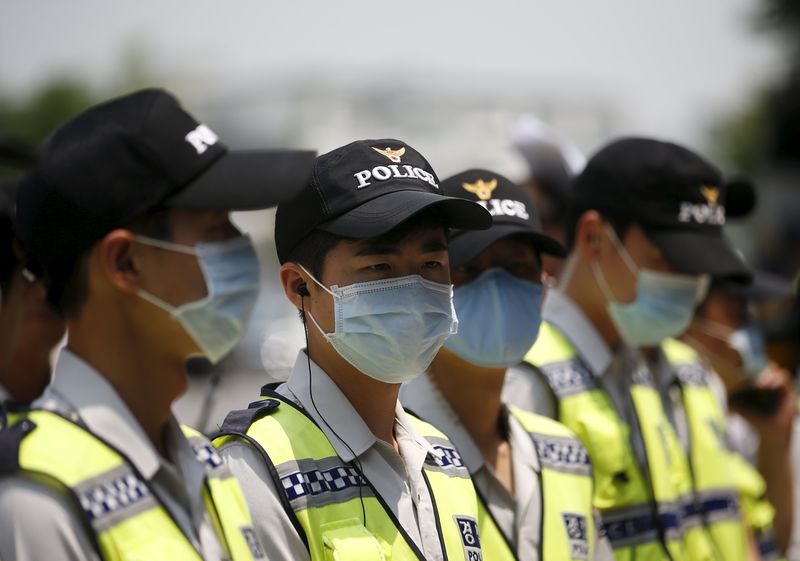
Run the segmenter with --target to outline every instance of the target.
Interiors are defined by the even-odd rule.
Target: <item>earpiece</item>
[[[297,293],[303,297],[309,297],[310,295],[306,283],[302,283],[298,285],[297,289]]]

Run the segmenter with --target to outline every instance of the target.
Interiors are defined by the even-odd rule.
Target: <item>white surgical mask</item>
[[[636,298],[632,303],[617,302],[597,262],[592,262],[592,269],[598,284],[606,297],[608,312],[623,341],[633,347],[651,347],[660,344],[663,340],[680,335],[687,329],[690,324],[697,305],[706,295],[710,280],[709,275],[687,275],[663,272],[639,268],[611,228],[606,228],[620,257],[637,280]]]
[[[763,334],[755,323],[749,322],[740,328],[735,330],[725,325],[706,318],[700,318],[695,323],[696,328],[707,335],[725,343],[739,355],[741,360],[741,373],[750,380],[757,380],[769,363],[769,359],[766,354]]]
[[[425,372],[447,337],[457,331],[458,323],[452,303],[452,286],[431,281],[415,275],[352,284],[344,287],[335,286],[325,287],[307,271],[303,269],[317,285],[333,296],[335,325],[334,333],[325,333],[311,313],[306,312],[313,324],[341,356],[361,372],[377,380],[389,383],[401,383],[412,379]]]
[[[216,363],[231,351],[241,340],[258,297],[260,274],[259,263],[255,249],[249,236],[242,236],[221,242],[201,243],[193,247],[142,236],[134,236],[138,242],[162,249],[195,256],[204,276],[207,292],[204,298],[175,307],[141,288],[137,294],[145,300],[166,311],[179,322],[200,348],[204,356],[212,363]]]

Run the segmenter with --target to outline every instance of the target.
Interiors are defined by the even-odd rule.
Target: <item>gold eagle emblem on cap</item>
[[[719,198],[720,193],[720,189],[716,187],[710,187],[703,184],[700,188],[701,193],[704,197],[709,205],[716,205]]]
[[[479,178],[476,182],[472,183],[463,182],[462,185],[465,190],[476,195],[481,200],[485,201],[490,199],[494,190],[497,188],[497,179],[493,179],[489,181],[485,181]]]
[[[406,148],[402,147],[398,149],[394,149],[387,147],[383,149],[376,147],[372,147],[372,149],[388,158],[391,161],[395,163],[401,163],[401,157],[405,154]]]

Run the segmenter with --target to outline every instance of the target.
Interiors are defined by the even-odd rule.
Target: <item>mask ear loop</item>
[[[633,260],[618,237],[613,228],[607,224],[604,224],[604,228],[612,242],[618,254],[626,266],[633,275],[638,278],[639,268]],[[614,296],[613,292],[597,262],[593,260],[591,267],[596,280],[606,299],[610,302],[618,303],[620,301]]]
[[[306,313],[304,305],[305,294],[301,293],[301,308],[306,347],[309,393],[311,403],[319,417],[334,436],[341,441],[352,455],[353,459],[351,463],[358,475],[359,481],[358,480],[359,499],[362,511],[362,522],[365,528],[367,519],[363,495],[363,488],[366,482],[361,463],[357,456],[349,445],[329,424],[321,414],[314,401],[309,347],[308,330],[306,319]],[[322,286],[320,283],[301,266],[301,267],[318,285]],[[315,324],[319,328],[312,315],[311,317]],[[321,333],[325,333],[320,329]]]

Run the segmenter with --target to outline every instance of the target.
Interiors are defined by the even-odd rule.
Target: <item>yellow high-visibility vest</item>
[[[759,472],[737,453],[729,449],[725,440],[726,424],[725,414],[708,383],[708,370],[692,347],[671,338],[662,344],[662,349],[679,382],[690,436],[690,461],[697,508],[724,561],[747,560],[747,526],[754,532],[763,560],[778,558],[778,550],[772,529],[774,510],[765,497],[766,484]]]
[[[608,395],[582,361],[573,346],[554,325],[544,322],[540,331],[539,338],[524,359],[543,373],[558,400],[560,420],[579,437],[589,452],[594,473],[594,504],[602,516],[605,529],[617,560],[626,561],[637,559],[682,561],[687,560],[710,560],[718,558],[710,538],[689,507],[693,502],[689,465],[673,427],[664,413],[661,400],[646,369],[631,373],[630,398],[646,449],[646,465],[640,467],[630,440],[630,427],[615,409]]]
[[[298,406],[277,393],[267,392],[250,409],[230,413],[213,443],[218,446],[238,437],[250,442],[261,454],[280,492],[284,508],[307,547],[312,561],[423,560],[424,555],[402,527],[390,508],[356,467],[341,460],[326,436],[309,415]],[[427,423],[409,416],[416,429],[441,454],[436,457],[429,455],[424,464],[423,475],[433,498],[437,527],[445,558],[451,561],[479,561],[483,559],[478,524],[478,502],[469,474],[455,448],[443,434]]]
[[[46,476],[63,486],[78,505],[88,527],[92,529],[100,556],[106,561],[185,561],[202,561],[202,557],[188,537],[183,533],[134,466],[124,455],[77,423],[51,411],[36,409],[13,415],[12,424],[2,431],[3,446],[0,450],[6,474],[19,472]],[[204,502],[228,557],[234,561],[249,561],[263,558],[263,551],[252,528],[249,512],[239,486],[210,442],[193,429],[182,427],[199,460],[205,462],[207,474],[204,490]]]
[[[513,561],[533,558],[551,561],[583,561],[594,559],[597,530],[592,507],[592,483],[591,468],[587,451],[571,431],[556,421],[511,406],[510,411],[530,435],[535,445],[540,467],[540,482],[542,499],[542,529],[540,539],[540,550],[533,555],[515,549],[492,516],[485,499],[480,496],[479,525],[481,541],[486,558],[496,561]]]

